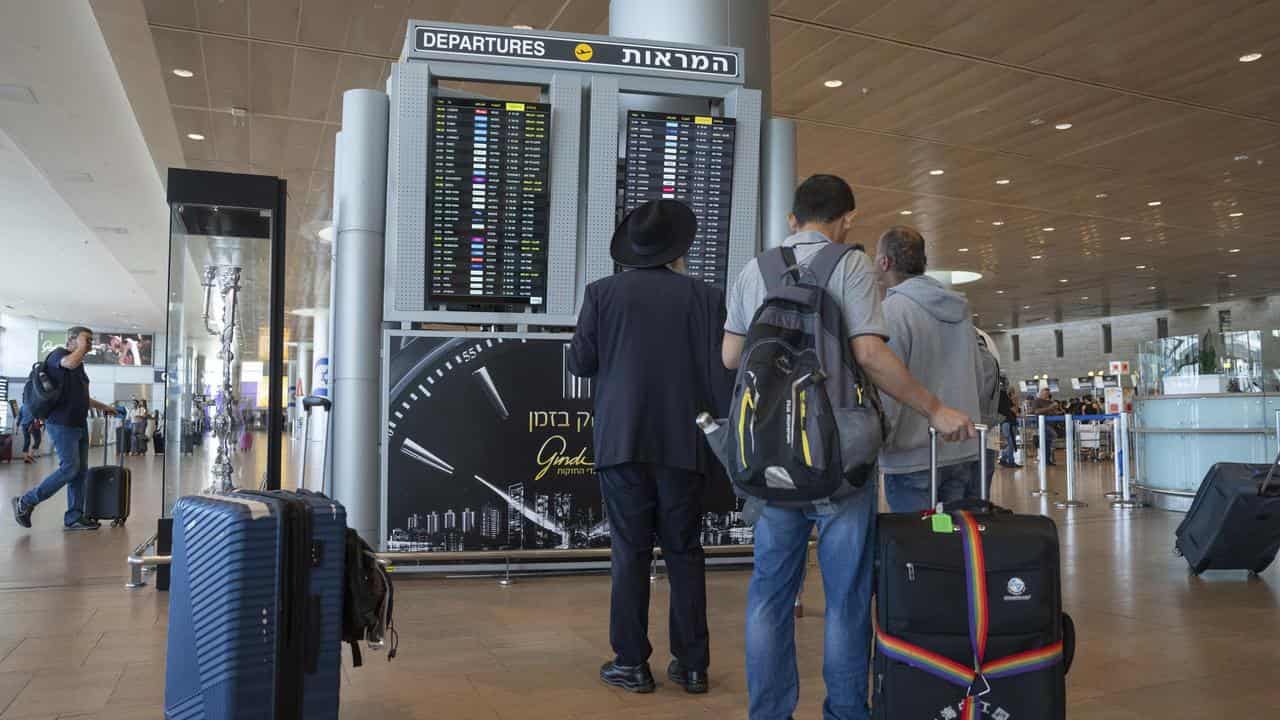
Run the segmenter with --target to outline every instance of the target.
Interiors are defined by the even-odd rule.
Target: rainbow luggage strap
[[[1063,645],[1060,641],[1039,649],[1024,652],[988,662],[985,657],[989,628],[990,610],[986,580],[985,558],[979,524],[970,512],[958,512],[964,549],[966,581],[969,606],[969,630],[974,657],[972,668],[892,636],[876,628],[877,649],[889,657],[965,689],[961,720],[977,720],[979,703],[975,700],[991,692],[990,680],[1012,677],[1051,667],[1062,661]]]

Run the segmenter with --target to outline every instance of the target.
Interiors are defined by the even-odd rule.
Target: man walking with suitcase
[[[52,352],[45,361],[45,369],[62,391],[57,404],[50,412],[46,422],[46,429],[59,459],[59,467],[36,487],[19,497],[11,498],[11,504],[15,519],[22,527],[31,528],[31,514],[38,504],[50,498],[63,486],[67,486],[67,510],[64,515],[64,529],[73,531],[98,529],[101,524],[83,516],[85,479],[88,469],[89,439],[87,417],[89,409],[97,409],[110,416],[117,414],[113,407],[90,398],[88,377],[83,366],[84,358],[92,348],[93,332],[87,328],[76,325],[68,330],[67,345]]]
[[[879,240],[876,263],[887,292],[882,309],[890,338],[887,345],[921,383],[948,405],[957,408],[970,417],[980,417],[979,386],[982,382],[978,342],[966,298],[926,274],[925,238],[914,228],[899,226],[888,229]],[[891,512],[909,512],[928,509],[930,502],[929,421],[889,398],[884,404],[891,433],[880,453],[880,466],[885,476],[885,493]],[[978,454],[981,449],[972,444],[942,446],[939,451],[939,501],[948,502],[968,497],[980,498],[981,479]]]
[[[823,673],[828,695],[824,707],[824,720],[866,720],[869,655],[872,625],[870,617],[874,522],[878,497],[874,479],[858,489],[850,485],[826,501],[807,509],[769,505],[752,499],[749,513],[758,513],[754,537],[754,568],[749,587],[746,626],[746,665],[750,720],[788,720],[798,704],[799,684],[794,636],[794,602],[802,582],[809,538],[815,524],[818,529],[818,551],[826,602]],[[856,248],[844,254],[827,283],[827,291],[838,303],[854,359],[880,390],[921,413],[950,440],[970,439],[975,431],[968,416],[948,407],[916,381],[884,343],[887,336],[871,266],[864,252]],[[783,241],[805,267],[830,243],[848,244],[855,213],[855,198],[847,182],[835,176],[819,175],[807,179],[796,191],[791,222],[795,234]],[[731,289],[721,357],[727,367],[738,368],[752,319],[767,297],[766,281],[755,259],[747,264]]]
[[[655,200],[641,206],[627,216],[614,234],[610,253],[618,264],[630,269],[588,285],[570,351],[569,370],[580,377],[596,377],[594,428],[594,460],[610,525],[612,549],[612,585],[610,639],[616,657],[600,669],[602,682],[632,692],[651,693],[656,687],[648,662],[652,649],[648,641],[649,577],[655,532],[661,546],[671,585],[669,678],[690,693],[706,693],[709,650],[705,589],[705,560],[699,534],[702,517],[702,497],[713,459],[693,419],[700,410],[727,403],[728,377],[716,356],[724,314],[723,294],[700,280],[684,276],[684,258],[694,240],[697,222],[692,210],[676,200]]]

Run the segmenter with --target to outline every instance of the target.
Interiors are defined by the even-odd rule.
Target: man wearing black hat
[[[704,409],[727,404],[728,375],[717,355],[725,317],[723,292],[684,274],[684,258],[694,239],[697,222],[690,208],[676,200],[655,200],[629,213],[612,237],[611,252],[616,263],[630,269],[588,285],[571,348],[570,370],[581,377],[597,377],[594,424],[595,464],[611,529],[612,553],[611,643],[616,657],[601,668],[600,678],[609,685],[640,693],[652,692],[656,686],[647,661],[652,651],[647,633],[653,537],[661,544],[671,584],[670,623],[671,662],[667,676],[691,693],[706,693],[709,656],[703,551],[700,543],[701,499],[713,459],[693,418]]]

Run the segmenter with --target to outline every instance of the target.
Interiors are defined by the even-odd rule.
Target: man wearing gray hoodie
[[[887,291],[882,309],[889,336],[888,345],[916,379],[944,403],[974,418],[980,417],[979,384],[980,364],[976,336],[966,298],[924,273],[927,265],[924,237],[913,228],[899,226],[888,229],[880,238],[877,249],[877,267]],[[885,476],[885,494],[892,512],[910,512],[928,509],[930,500],[929,445],[929,420],[885,396],[884,406],[891,431],[878,459]],[[977,442],[939,444],[939,501],[946,502],[979,495],[980,471]]]

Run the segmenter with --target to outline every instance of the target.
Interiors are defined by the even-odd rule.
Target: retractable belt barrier
[[[989,661],[985,657],[990,625],[990,609],[986,579],[986,568],[980,526],[971,513],[962,511],[954,514],[963,541],[969,614],[969,631],[973,656],[972,666],[967,666],[893,636],[876,627],[877,648],[887,656],[964,689],[962,720],[978,720],[978,699],[992,692],[990,680],[1011,677],[1051,667],[1063,660],[1063,642],[1059,641],[1044,647]]]

